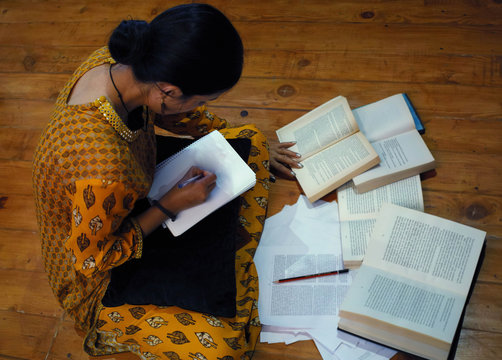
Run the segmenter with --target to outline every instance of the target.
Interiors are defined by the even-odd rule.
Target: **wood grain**
[[[437,161],[437,168],[422,180],[426,212],[487,231],[486,254],[467,310],[455,358],[460,360],[499,359],[502,352],[502,186],[500,179],[502,161],[502,2],[498,0],[456,1],[436,0],[382,1],[282,0],[208,0],[232,20],[242,36],[246,50],[243,76],[238,85],[210,105],[210,109],[234,124],[255,123],[272,142],[276,141],[275,130],[337,95],[345,95],[353,109],[397,93],[407,92],[426,127],[424,139]],[[31,163],[38,139],[49,118],[57,94],[75,68],[95,49],[107,43],[108,36],[121,19],[131,18],[150,20],[165,8],[186,1],[74,0],[2,0],[0,4],[0,195],[0,285],[5,292],[0,301],[0,359],[17,360],[49,359],[53,360],[90,359],[82,350],[82,334],[75,331],[72,320],[64,316],[49,287],[41,257],[31,184]],[[259,343],[253,360],[314,360],[322,358],[311,340],[289,345]],[[298,183],[279,178],[270,192],[268,216],[276,214],[287,204],[294,204],[301,193]],[[132,360],[135,356],[118,354],[101,360]],[[415,357],[400,353],[392,360],[411,360]],[[337,197],[331,193],[326,199],[332,201]]]
[[[499,92],[495,91],[490,87],[478,86],[462,86],[443,84],[433,84],[385,83],[384,89],[380,82],[299,80],[295,79],[274,79],[242,78],[240,82],[231,90],[220,97],[214,104],[236,107],[282,109],[308,111],[341,94],[348,98],[350,106],[355,108],[381,99],[394,94],[404,92],[408,94],[426,122],[431,114],[438,116],[472,120],[499,119],[502,109]],[[68,78],[67,74],[39,74],[9,73],[3,75],[3,80],[0,84],[0,98],[6,99],[49,100],[53,101]],[[450,106],[451,96],[455,97],[455,107]]]
[[[241,35],[246,49],[251,50],[257,49],[294,50],[350,51],[371,53],[380,52],[391,54],[403,53],[408,54],[414,53],[423,55],[463,54],[489,55],[500,52],[502,45],[499,40],[502,32],[496,27],[461,25],[453,27],[436,25],[400,24],[374,23],[359,23],[355,32],[353,23],[276,22],[265,22],[261,21],[245,22],[235,21],[234,25]],[[75,44],[98,47],[105,44],[117,24],[116,20],[99,22],[91,21],[89,22],[43,22],[44,32],[38,31],[41,23],[36,22],[18,23],[0,23],[0,42],[5,45],[13,45],[21,43],[31,46],[70,46]],[[361,37],[359,33],[371,33],[372,36]]]
[[[22,313],[10,310],[0,310],[0,317],[2,324],[0,327],[0,336],[2,340],[0,354],[9,359],[44,360],[50,349],[55,332],[59,319],[55,317],[49,317],[27,314]]]
[[[0,275],[0,285],[4,292],[3,296],[0,299],[0,310],[8,310],[21,313],[41,315],[49,317],[59,317],[64,313],[59,307],[50,287],[45,272],[18,270],[3,270]]]
[[[3,239],[9,239],[9,241],[2,241],[0,245],[0,269],[5,270],[22,270],[29,271],[44,272],[43,262],[41,258],[41,248],[38,233],[34,231],[12,230],[6,230],[2,229],[0,232],[0,237]]]
[[[268,50],[252,49],[246,50],[243,77],[303,79],[332,80],[382,81],[386,82],[390,81],[424,83],[439,83],[469,85],[498,86],[502,85],[501,67],[502,57],[491,55],[439,54],[440,55],[427,54],[379,53],[315,50],[292,51],[272,49]],[[0,52],[4,54],[0,59],[0,72],[52,73],[66,73],[71,74],[90,53],[95,50],[96,46],[38,46],[22,47],[0,45]]]

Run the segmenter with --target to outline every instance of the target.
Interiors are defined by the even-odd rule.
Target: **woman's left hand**
[[[288,149],[297,143],[293,142],[284,142],[282,143],[269,143],[270,163],[271,168],[275,169],[278,173],[290,179],[295,179],[295,174],[292,169],[296,168],[298,169],[304,167],[299,162],[301,158],[301,155]]]

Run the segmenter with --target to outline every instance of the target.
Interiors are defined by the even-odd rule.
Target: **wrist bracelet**
[[[156,207],[160,210],[168,217],[173,221],[175,221],[176,217],[177,216],[162,206],[157,200],[153,200],[152,203],[152,205]]]

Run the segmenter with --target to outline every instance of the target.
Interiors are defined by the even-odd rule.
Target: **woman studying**
[[[266,214],[269,183],[269,165],[288,176],[291,168],[298,167],[294,153],[288,150],[292,143],[277,144],[268,148],[266,139],[254,126],[230,127],[227,122],[207,111],[204,105],[234,86],[242,73],[243,51],[241,38],[223,13],[208,5],[188,4],[169,9],[158,16],[150,23],[132,20],[122,22],[114,31],[107,46],[97,50],[77,69],[59,94],[52,117],[41,137],[34,159],[33,176],[36,206],[45,266],[53,292],[64,309],[85,332],[84,349],[91,355],[103,355],[129,351],[144,359],[206,359],[251,357],[260,329],[256,305],[258,294],[258,280],[252,257],[259,240]],[[215,185],[216,175],[194,167],[187,174],[179,174],[179,184],[196,177],[185,186],[174,186],[154,205],[135,212],[135,205],[148,194],[155,168],[157,148],[154,125],[178,134],[200,137],[211,131],[220,131],[227,139],[246,138],[252,143],[247,162],[256,173],[257,185],[242,195],[239,213],[240,226],[250,239],[235,252],[236,316],[224,317],[173,306],[126,304],[112,307],[103,305],[102,301],[110,282],[111,271],[142,256],[143,250],[149,249],[149,236],[169,217],[174,218],[180,211],[204,202]],[[214,224],[215,228],[226,224]]]

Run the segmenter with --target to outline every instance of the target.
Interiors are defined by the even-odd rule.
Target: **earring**
[[[161,100],[161,114],[165,114],[164,113],[167,109],[167,107],[164,102],[164,97],[162,97]]]

